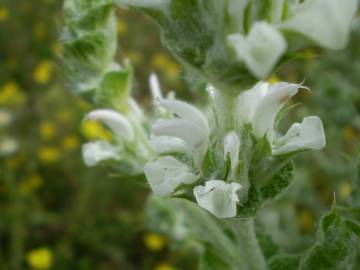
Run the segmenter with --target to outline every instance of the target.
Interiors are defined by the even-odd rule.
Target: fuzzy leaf
[[[127,113],[128,109],[128,102],[132,84],[132,72],[130,68],[117,71],[113,71],[106,73],[95,96],[96,103],[101,106],[104,107],[118,110],[123,113]]]
[[[346,264],[354,249],[351,232],[349,231],[345,221],[342,216],[341,217],[334,206],[332,211],[322,219],[318,234],[318,239],[314,246],[310,249],[302,260],[300,266],[300,270],[321,269],[342,269]]]
[[[72,91],[92,101],[96,91],[104,77],[105,73],[112,70],[112,65],[116,50],[116,22],[112,2],[107,0],[66,0],[64,4],[64,10],[66,26],[62,32],[61,39],[64,50],[62,57],[64,68],[64,74],[69,85]]]
[[[210,0],[170,0],[166,7],[162,9],[144,9],[144,11],[160,25],[162,32],[162,39],[164,43],[187,69],[190,73],[194,73],[201,77],[211,82],[219,88],[223,86],[230,87],[234,87],[240,82],[245,82],[252,83],[254,78],[248,71],[243,64],[238,63],[231,55],[226,44],[226,28],[227,30],[226,11],[227,5],[226,1]]]
[[[292,162],[288,162],[277,170],[265,183],[261,185],[250,176],[251,185],[249,190],[248,201],[244,204],[242,206],[238,206],[238,217],[247,218],[255,215],[256,213],[265,202],[276,197],[278,195],[288,186],[293,178],[294,170],[294,166]]]

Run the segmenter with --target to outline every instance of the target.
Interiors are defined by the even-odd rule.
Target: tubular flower
[[[242,93],[238,98],[238,102],[237,117],[240,124],[251,123],[254,134],[257,138],[267,137],[272,146],[274,155],[284,154],[305,149],[322,149],[325,145],[325,136],[322,123],[319,118],[314,116],[305,118],[302,124],[294,124],[285,136],[281,137],[276,136],[274,128],[276,116],[288,100],[297,93],[300,88],[307,88],[299,84],[291,84],[282,82],[274,84],[270,84],[265,82],[258,82],[253,88]]]
[[[219,180],[210,180],[205,183],[205,186],[196,186],[194,189],[194,194],[197,202],[199,206],[207,210],[214,215],[219,218],[230,218],[236,216],[236,205],[239,200],[236,193],[241,187],[241,185],[237,183],[227,183],[223,181]]]
[[[106,109],[99,109],[101,110],[96,110],[89,113],[86,117],[86,119],[94,120],[98,120],[102,121],[105,125],[111,129],[115,135],[126,140],[130,140],[130,141],[134,139],[134,132],[132,127],[129,121],[121,114],[115,111]]]
[[[147,148],[149,147],[144,145],[148,143],[145,141],[137,141],[136,138],[143,137],[137,133],[142,132],[140,121],[141,122],[143,118],[142,113],[135,101],[131,98],[129,101],[130,112],[125,116],[113,110],[105,109],[100,109],[90,112],[85,118],[85,120],[96,120],[100,121],[111,130],[115,136],[113,144],[102,140],[100,140],[84,144],[82,148],[82,152],[84,161],[87,166],[94,166],[103,161],[111,159],[113,160],[130,162],[138,173],[143,164],[136,164],[131,160],[136,160],[141,156],[143,159],[148,157],[149,153]],[[132,155],[137,155],[137,158],[136,158]]]
[[[189,158],[195,160],[189,165],[181,162],[170,156],[165,156],[153,162],[149,162],[144,166],[145,174],[152,189],[157,195],[163,196],[170,195],[176,188],[182,184],[190,184],[195,182],[199,177],[198,173],[204,151],[206,150],[210,132],[208,121],[201,111],[188,103],[176,100],[167,100],[159,99],[159,106],[170,111],[179,117],[167,119],[163,119],[156,121],[152,127],[152,133],[153,137],[150,141],[149,144],[156,153],[161,155],[179,153],[184,154]],[[197,169],[193,167],[193,164],[198,167]]]
[[[281,24],[280,27],[285,30],[289,30],[297,32],[309,38],[323,47],[331,49],[342,49],[347,43],[351,21],[357,9],[357,0],[308,0],[294,5],[292,9],[293,16]]]
[[[235,51],[238,60],[243,61],[252,73],[259,78],[264,78],[270,73],[277,62],[286,50],[287,46],[286,41],[281,32],[268,23],[266,22],[256,22],[252,27],[247,37],[244,37],[241,33],[233,34],[228,36],[228,41],[230,45]]]
[[[178,116],[178,118],[169,119],[165,120],[159,120],[153,125],[152,129],[152,133],[156,136],[165,136],[176,137],[181,139],[187,143],[192,147],[195,148],[206,143],[210,132],[209,125],[207,119],[198,109],[191,105],[185,102],[174,100],[160,100],[160,105],[164,108],[172,112]]]
[[[96,165],[100,162],[104,160],[112,159],[119,160],[120,158],[117,148],[105,141],[100,140],[93,142],[87,143],[82,146],[82,153],[84,162],[86,166],[91,167]]]
[[[231,165],[231,169],[234,170],[237,166],[239,162],[240,139],[236,133],[237,132],[231,131],[225,136],[224,141],[224,159],[226,160],[228,156],[230,157]]]
[[[183,163],[170,156],[165,156],[153,162],[149,162],[145,165],[144,170],[145,174],[152,189],[156,195],[161,196],[165,196],[169,195],[174,192],[176,188],[182,184],[190,184],[195,182],[198,178],[198,176],[191,172],[191,167],[190,167]]]

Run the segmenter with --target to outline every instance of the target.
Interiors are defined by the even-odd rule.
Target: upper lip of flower
[[[183,140],[193,147],[196,147],[208,140],[210,130],[207,118],[196,108],[188,103],[176,100],[159,100],[160,105],[164,108],[172,112],[179,117],[175,118],[169,119],[161,119],[155,122],[152,128],[152,133],[156,136],[166,136],[177,137]]]
[[[300,88],[309,89],[301,84],[293,84],[282,82],[274,84],[270,84],[265,82],[260,82],[251,89],[246,91],[239,96],[239,106],[238,110],[239,118],[241,124],[247,123],[251,123],[256,137],[260,138],[266,135],[271,144],[273,144],[273,154],[283,154],[285,148],[280,149],[276,144],[276,140],[284,140],[287,138],[288,143],[294,143],[289,134],[284,135],[283,139],[275,138],[275,133],[274,128],[276,115],[290,98],[296,94],[297,94]],[[306,142],[296,144],[298,148],[293,145],[293,152],[302,149],[320,149],[324,147],[325,141],[324,131],[322,127],[321,120],[313,117],[305,117],[303,124],[294,124],[298,130],[302,131],[303,139],[306,139],[306,133],[316,129],[319,132],[314,133],[317,137],[312,138]],[[294,131],[295,127],[291,127],[289,130]]]
[[[107,109],[99,109],[91,112],[87,115],[85,119],[98,120],[102,121],[103,122],[119,137],[129,141],[133,140],[135,135],[132,127],[128,119],[121,114],[115,111]]]

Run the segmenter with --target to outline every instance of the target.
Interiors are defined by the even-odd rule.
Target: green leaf
[[[272,270],[297,270],[299,266],[299,258],[298,256],[282,253],[281,253],[272,257],[269,262],[269,269]]]
[[[210,246],[206,246],[205,251],[201,259],[198,270],[229,270],[231,269],[227,263],[223,261],[221,257],[219,257],[218,253],[211,248]]]
[[[113,71],[106,73],[96,93],[95,100],[98,105],[103,107],[117,110],[125,114],[128,112],[128,102],[132,85],[132,81],[133,77],[131,68],[123,69],[117,71]]]
[[[281,166],[273,174],[269,173],[268,180],[263,183],[256,181],[255,180],[254,174],[250,174],[250,180],[251,184],[248,195],[248,201],[242,205],[238,206],[238,212],[237,216],[242,218],[246,218],[254,216],[261,206],[265,204],[268,200],[273,199],[281,193],[290,183],[293,178],[294,172],[294,164],[290,161]],[[272,166],[277,165],[275,161]]]
[[[274,198],[282,191],[287,187],[289,186],[290,182],[293,178],[294,172],[294,166],[293,162],[289,162],[283,166],[281,170],[272,177],[270,181],[268,181],[265,185],[261,187],[261,193],[263,200],[266,200]]]
[[[244,65],[235,60],[226,44],[227,26],[228,21],[226,17],[227,1],[209,0],[170,0],[167,6],[162,9],[144,9],[144,11],[158,23],[162,31],[162,40],[165,45],[183,65],[190,74],[211,83],[220,89],[224,88],[229,91],[233,89],[239,90],[237,86],[246,84],[251,85],[255,80]]]
[[[112,70],[113,62],[117,46],[116,33],[116,22],[112,2],[107,0],[67,0],[64,4],[64,10],[66,26],[63,30],[61,37],[63,48],[62,60],[64,69],[64,74],[71,90],[75,93],[80,95],[93,102],[95,94],[106,73]]]
[[[354,247],[352,239],[352,235],[348,228],[346,221],[339,214],[336,210],[336,207],[333,207],[332,211],[322,219],[320,227],[318,231],[318,237],[317,241],[311,249],[307,253],[302,260],[300,266],[300,270],[315,269],[342,269],[346,266],[347,262],[353,251]]]

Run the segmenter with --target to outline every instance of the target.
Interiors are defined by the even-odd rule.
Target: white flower
[[[306,88],[299,84],[291,84],[283,82],[272,84],[261,81],[251,89],[244,92],[238,97],[237,106],[237,117],[241,125],[242,123],[250,123],[252,124],[254,135],[261,139],[266,133],[270,141],[272,140],[274,133],[274,123],[277,114],[288,100],[297,93],[300,88]]]
[[[100,140],[93,142],[87,143],[82,146],[82,152],[83,158],[85,165],[90,167],[94,166],[100,162],[104,160],[112,159],[119,160],[120,158],[119,154],[117,153],[116,148],[107,142],[105,141]]]
[[[150,88],[154,103],[157,104],[158,102],[158,100],[163,99],[162,93],[159,80],[155,73],[152,73],[149,78],[149,84]]]
[[[144,168],[144,172],[147,178],[151,188],[156,195],[161,196],[165,196],[169,195],[174,192],[176,188],[182,184],[190,184],[194,182],[198,179],[198,176],[191,172],[191,168],[185,164],[181,162],[170,156],[165,156],[156,161],[147,163]]]
[[[260,78],[264,78],[270,73],[277,62],[287,48],[287,43],[281,32],[266,22],[256,22],[252,27],[247,37],[244,37],[241,33],[233,34],[228,36],[228,41],[230,45],[235,51],[238,59],[245,62],[247,66],[254,75]]]
[[[247,123],[251,123],[254,134],[257,138],[261,138],[266,135],[273,148],[273,154],[277,155],[307,149],[322,149],[325,145],[325,135],[321,120],[314,116],[305,118],[302,124],[295,123],[289,130],[285,136],[279,138],[275,138],[275,132],[274,128],[276,116],[281,109],[288,100],[297,93],[300,88],[307,88],[299,84],[292,84],[281,82],[282,83],[271,84],[264,82],[260,82],[251,89],[244,92],[238,97],[237,106],[237,118],[240,125]]]
[[[6,110],[0,109],[0,128],[3,127],[7,126],[12,122],[13,118],[11,114]]]
[[[152,138],[149,142],[150,147],[158,154],[164,154],[172,152],[191,154],[191,149],[187,143],[181,139],[174,137],[162,136]]]
[[[239,162],[239,156],[240,140],[236,132],[232,131],[225,136],[224,141],[224,159],[226,160],[229,154],[231,162],[231,169],[234,170],[238,164]]]
[[[205,183],[205,186],[196,186],[194,189],[194,194],[197,202],[199,206],[207,210],[214,215],[219,218],[230,218],[236,216],[237,211],[236,209],[236,205],[239,200],[236,192],[241,188],[241,185],[237,183],[227,183],[223,181],[219,180],[210,180]]]
[[[198,109],[191,105],[185,102],[174,100],[160,100],[160,105],[164,108],[172,112],[179,117],[171,119],[163,120],[159,120],[155,122],[152,128],[152,133],[156,136],[167,136],[180,138],[186,142],[194,148],[199,146],[207,142],[209,135],[209,125],[206,117]]]
[[[309,149],[314,149],[319,150],[325,147],[326,141],[324,130],[322,122],[320,118],[316,116],[309,116],[304,118],[302,123],[296,123],[292,125],[285,135],[275,140],[275,142],[272,147],[272,154],[277,155],[286,154],[292,152]]]
[[[0,138],[0,156],[8,156],[13,154],[18,150],[19,146],[18,142],[15,139],[8,137],[4,138]]]
[[[133,140],[134,138],[134,132],[132,127],[129,121],[124,116],[117,112],[112,110],[104,109],[100,109],[90,112],[86,117],[86,119],[97,120],[99,120],[103,122],[118,136],[126,140]]]
[[[357,0],[308,0],[295,5],[292,11],[294,15],[288,20],[281,24],[281,28],[283,29],[295,31],[308,37],[325,48],[334,49],[342,49],[346,44],[348,39],[351,21],[357,10]]]

